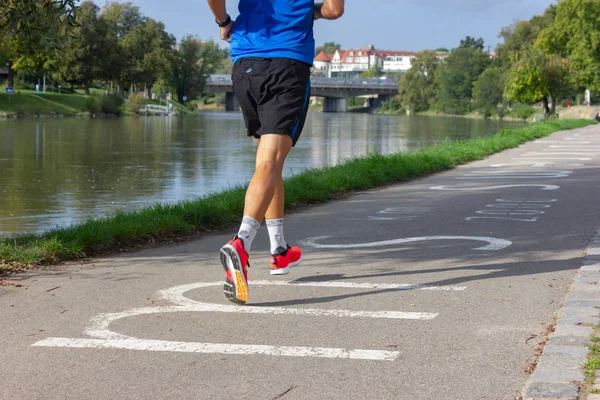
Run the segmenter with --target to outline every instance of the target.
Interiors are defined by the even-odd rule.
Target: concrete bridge
[[[311,80],[311,95],[325,98],[324,109],[325,112],[348,112],[348,98],[362,96],[375,96],[369,100],[369,105],[374,108],[379,107],[382,103],[398,93],[397,82],[391,80],[373,79],[353,79],[312,77]],[[226,110],[231,111],[239,109],[239,105],[233,93],[233,87],[230,75],[211,75],[207,78],[205,89],[206,93],[226,93]]]

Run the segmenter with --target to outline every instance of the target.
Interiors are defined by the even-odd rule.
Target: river
[[[241,113],[210,112],[186,117],[125,117],[116,119],[14,119],[0,120],[0,237],[27,232],[40,232],[56,226],[64,226],[90,217],[105,215],[117,209],[131,209],[155,202],[173,202],[205,195],[228,187],[248,183],[253,171],[255,145],[246,136]],[[386,116],[359,114],[336,114],[310,113],[302,136],[286,162],[284,174],[288,176],[307,169],[331,166],[350,158],[371,153],[390,153],[412,150],[447,140],[463,140],[490,135],[506,127],[519,127],[524,123],[457,118]]]

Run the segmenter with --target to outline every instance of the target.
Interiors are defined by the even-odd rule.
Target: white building
[[[407,72],[411,67],[412,61],[418,53],[405,51],[393,51],[377,50],[372,46],[362,49],[337,50],[329,62],[327,59],[331,56],[321,52],[315,59],[315,70],[319,73],[331,77],[346,77],[350,78],[357,77],[362,73],[367,71],[376,65],[384,72]],[[447,53],[437,53],[438,58],[442,59],[446,57]]]

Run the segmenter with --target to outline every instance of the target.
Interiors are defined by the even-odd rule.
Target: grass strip
[[[171,204],[156,204],[131,212],[118,211],[108,216],[87,221],[67,227],[53,229],[37,235],[26,235],[0,240],[0,272],[20,269],[30,266],[50,264],[82,258],[132,245],[146,244],[158,240],[166,240],[173,237],[218,229],[239,221],[243,212],[245,187],[237,187],[197,199]],[[496,152],[515,147],[525,142],[546,136],[556,131],[583,127],[596,123],[588,120],[555,120],[530,125],[524,128],[503,130],[492,136],[460,142],[449,142],[411,152],[383,155],[376,154],[354,159],[333,167],[309,170],[285,180],[286,199],[285,208],[289,211],[301,206],[329,201],[351,192],[410,180],[448,169],[470,161],[478,160]]]

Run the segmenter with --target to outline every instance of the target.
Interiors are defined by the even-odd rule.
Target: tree
[[[148,97],[151,97],[151,88],[160,76],[167,70],[170,56],[172,51],[171,48],[175,43],[174,38],[165,31],[164,24],[151,18],[147,18],[142,25],[132,27],[122,40],[122,44],[127,61],[127,64],[122,76],[125,82],[137,84],[144,84],[148,91]]]
[[[461,40],[459,47],[459,48],[474,49],[478,49],[482,51],[483,51],[484,47],[484,42],[483,38],[480,38],[476,39],[469,36],[468,35],[465,39]]]
[[[129,2],[125,3],[111,2],[106,4],[101,13],[100,18],[106,26],[106,34],[105,38],[107,46],[112,50],[106,56],[103,61],[104,65],[102,69],[102,74],[99,78],[115,81],[123,87],[131,82],[124,82],[128,75],[126,71],[128,63],[126,52],[123,46],[123,40],[128,33],[135,27],[141,26],[147,18],[141,14],[138,7]]]
[[[82,3],[76,19],[77,24],[72,35],[69,35],[61,55],[55,63],[53,77],[71,84],[84,84],[85,92],[89,96],[92,81],[102,75],[103,60],[113,50],[106,44],[106,23],[98,18],[99,7],[90,1]]]
[[[519,21],[509,26],[502,28],[499,37],[503,39],[503,43],[499,44],[496,48],[497,59],[498,59],[505,71],[509,69],[515,61],[519,59],[521,53],[533,45],[542,30],[552,25],[554,21],[556,10],[556,6],[550,6],[545,11],[543,15],[539,16],[535,16],[529,21]]]
[[[436,78],[436,73],[440,63],[435,52],[431,51],[425,51],[416,55],[411,64],[411,68],[402,76],[399,86],[399,97],[402,105],[412,112],[427,111],[435,101],[438,89]]]
[[[480,111],[486,118],[490,116],[498,110],[498,105],[502,103],[503,99],[504,85],[504,77],[501,68],[497,66],[490,66],[483,72],[474,84],[473,95],[475,101],[476,109]]]
[[[229,56],[227,50],[219,48],[218,44],[212,40],[202,43],[197,36],[188,35],[183,38],[174,54],[174,58],[172,62],[172,79],[179,101],[183,103],[183,97],[186,96],[191,99],[197,97],[202,91],[205,83],[206,75],[213,73],[223,64],[225,58]]]
[[[78,0],[2,0],[2,6],[0,9],[0,37],[3,39],[12,40],[19,36],[30,42],[38,44],[40,40],[44,46],[56,47],[58,30],[56,28],[57,24],[66,24],[74,25]]]
[[[505,92],[508,99],[523,102],[533,103],[538,101],[542,101],[545,113],[547,116],[555,113],[555,109],[558,99],[567,94],[571,87],[571,79],[572,66],[569,60],[555,55],[546,55],[539,49],[532,47],[524,55],[512,69],[506,84]]]
[[[475,48],[472,47],[468,48],[463,47],[454,50],[445,60],[438,72],[439,96],[437,104],[440,111],[451,114],[463,114],[469,112],[473,88],[474,83],[490,63],[490,58],[488,53],[482,51],[479,47]]]
[[[316,49],[316,53],[318,54],[322,51],[323,51],[328,54],[334,54],[336,50],[340,50],[341,48],[341,44],[338,44],[334,42],[327,42],[322,45],[323,46],[318,46]]]
[[[575,77],[575,84],[579,90],[588,89],[600,92],[600,28],[600,0],[561,0],[556,7],[556,17],[553,24],[541,32],[536,44],[548,54],[555,54],[561,57],[571,60],[574,70],[578,72]]]
[[[360,74],[360,78],[379,78],[383,75],[383,71],[382,70],[379,66],[380,65],[376,64],[368,70]]]
[[[75,24],[75,18],[78,7],[76,5],[80,0],[1,0],[0,17],[0,66],[8,66],[8,85],[13,87],[15,70],[40,70],[44,67],[62,46],[67,35]]]

